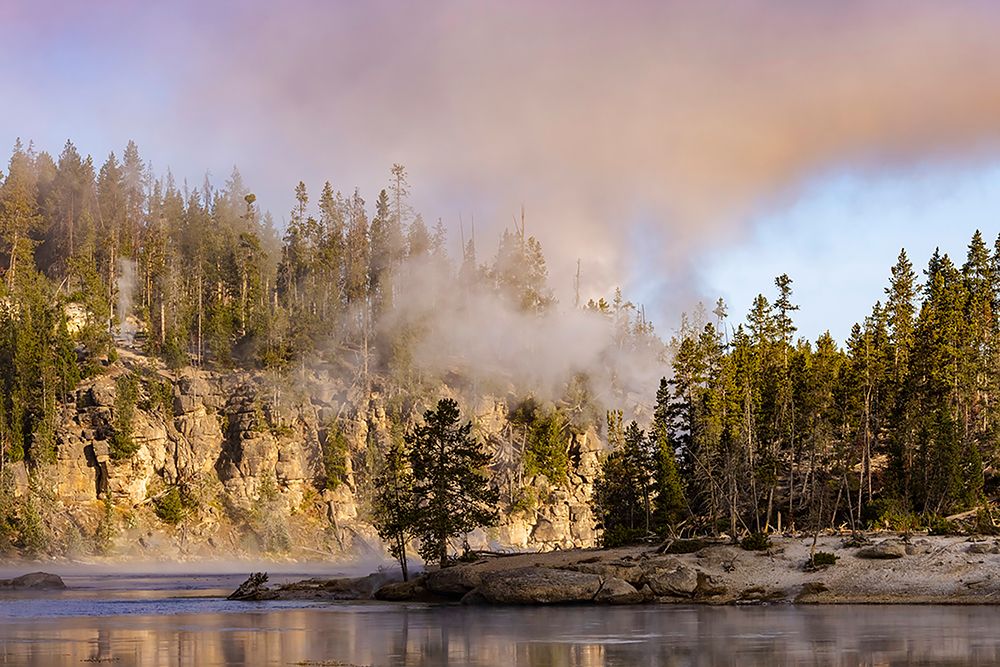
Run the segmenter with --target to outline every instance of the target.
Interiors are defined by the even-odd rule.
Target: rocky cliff
[[[200,558],[255,556],[299,558],[381,554],[381,545],[367,518],[372,471],[378,464],[380,444],[409,425],[427,405],[372,393],[362,396],[314,372],[280,380],[261,373],[191,370],[173,373],[146,358],[123,351],[120,359],[101,375],[82,383],[61,410],[55,462],[29,476],[22,463],[8,466],[7,477],[14,479],[10,493],[39,517],[39,552],[50,555],[84,556],[93,553],[136,558]],[[571,438],[569,479],[556,484],[541,476],[517,480],[517,492],[508,484],[500,526],[468,536],[471,548],[507,548],[547,550],[594,545],[596,536],[589,501],[602,445],[593,429]],[[510,439],[506,401],[485,395],[462,407],[474,422],[476,435],[500,451]],[[115,447],[121,424],[123,377],[136,388],[128,429],[134,453],[124,457]],[[332,475],[329,466],[330,456],[342,458]]]

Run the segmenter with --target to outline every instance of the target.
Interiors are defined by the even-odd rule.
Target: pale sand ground
[[[658,566],[670,566],[672,560],[709,575],[713,583],[725,587],[725,593],[700,600],[709,603],[730,603],[745,599],[763,598],[773,601],[838,604],[853,603],[910,603],[989,604],[1000,602],[1000,543],[990,538],[973,542],[967,537],[946,537],[915,534],[908,539],[908,555],[897,559],[878,560],[857,557],[859,548],[844,546],[850,536],[820,536],[816,546],[817,551],[831,552],[838,556],[837,564],[817,572],[805,572],[803,566],[809,557],[812,537],[773,537],[771,548],[765,552],[746,551],[737,546],[721,544],[708,547],[692,554],[676,555],[658,555],[653,547],[633,547],[610,550],[579,550],[526,554],[493,559],[460,567],[473,568],[482,573],[531,566],[562,568],[581,564],[656,560]],[[885,540],[900,541],[902,537],[889,533],[868,536],[873,545]],[[979,544],[987,553],[969,552],[973,544]],[[814,592],[802,588],[808,584],[815,590],[820,583],[827,589]]]

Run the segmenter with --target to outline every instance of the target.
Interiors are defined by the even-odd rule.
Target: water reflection
[[[347,664],[416,667],[447,665],[570,667],[748,665],[991,665],[1000,663],[1000,638],[994,632],[1000,613],[992,607],[798,607],[704,608],[650,607],[618,608],[480,608],[343,604],[289,609],[264,605],[204,613],[173,613],[0,619],[0,664],[47,665],[113,664],[118,665],[250,665]]]

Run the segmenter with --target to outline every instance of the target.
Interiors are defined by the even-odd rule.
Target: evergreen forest
[[[44,466],[55,457],[58,408],[82,379],[103,372],[125,344],[177,370],[189,366],[291,373],[308,365],[332,369],[361,389],[425,396],[446,378],[428,373],[414,358],[415,343],[432,328],[427,319],[437,303],[471,302],[485,293],[527,318],[542,317],[556,308],[541,245],[518,220],[482,253],[463,227],[460,257],[450,257],[444,224],[429,225],[412,209],[406,169],[394,164],[384,187],[367,202],[358,190],[341,191],[326,182],[314,193],[301,181],[294,189],[294,206],[280,230],[235,169],[222,186],[177,184],[170,174],[153,174],[133,141],[98,164],[68,141],[57,157],[18,141],[0,180],[0,461]],[[685,318],[670,339],[660,339],[640,309],[617,294],[571,305],[572,310],[609,321],[617,348],[642,350],[659,360],[655,381],[642,389],[647,407],[628,405],[628,392],[597,392],[584,368],[573,370],[555,400],[537,400],[528,387],[508,418],[522,445],[519,477],[543,474],[557,483],[567,475],[570,434],[594,427],[607,437],[608,452],[593,498],[610,543],[674,532],[747,534],[778,528],[943,526],[946,517],[970,511],[985,525],[994,525],[990,501],[998,493],[1000,440],[1000,245],[977,232],[960,259],[936,251],[920,270],[903,250],[890,266],[885,294],[840,343],[827,333],[812,341],[797,336],[793,281],[782,274],[739,322],[729,317],[725,303]],[[432,306],[414,315],[402,289],[434,275]],[[501,453],[491,460],[496,480],[506,471]]]

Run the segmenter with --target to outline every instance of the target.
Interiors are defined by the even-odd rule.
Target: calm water
[[[484,667],[535,666],[567,667],[741,665],[1000,665],[1000,608],[986,607],[657,607],[465,608],[457,606],[227,602],[224,597],[243,576],[204,576],[65,577],[73,591],[39,597],[0,597],[0,665],[381,665],[405,666],[472,665]]]

